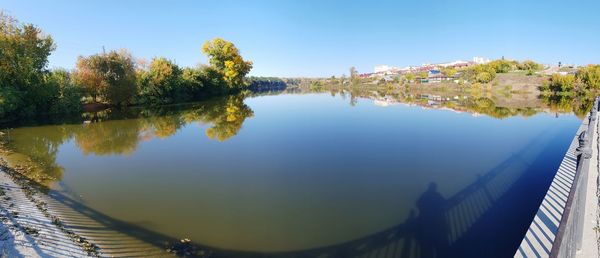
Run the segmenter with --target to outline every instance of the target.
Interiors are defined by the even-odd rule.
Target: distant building
[[[473,60],[474,63],[479,64],[484,64],[490,62],[490,60],[488,59],[486,59],[482,57],[474,57]]]
[[[379,66],[375,66],[374,71],[374,73],[384,73],[391,70],[393,68],[387,65],[377,65]]]
[[[430,64],[429,63],[418,66],[410,66],[402,68],[385,65],[379,65],[374,67],[374,72],[368,76],[376,76],[397,75],[411,73],[428,72],[432,70],[438,70],[442,68],[461,68],[476,64],[483,64],[491,61],[482,57],[474,57],[472,61],[467,61],[459,60],[451,62],[444,63]],[[423,80],[427,81],[427,78],[420,78]]]
[[[440,70],[437,70],[433,69],[435,70],[430,70],[428,73],[428,82],[433,83],[437,83],[443,81],[453,79],[450,77],[448,77],[442,73],[441,72]]]
[[[440,67],[448,67],[457,68],[466,67],[473,64],[474,62],[465,61],[461,60],[457,60],[457,61],[446,63],[442,63],[437,65]]]

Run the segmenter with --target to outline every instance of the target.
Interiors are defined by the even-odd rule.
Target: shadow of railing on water
[[[522,149],[477,178],[477,180],[451,197],[445,200],[437,190],[436,183],[431,183],[428,189],[421,196],[417,202],[418,216],[416,211],[412,210],[406,220],[402,223],[384,230],[364,237],[340,244],[293,252],[273,254],[278,257],[452,257],[450,249],[477,222],[519,179],[530,166],[526,157],[534,158],[540,155],[531,152],[541,152],[546,146],[540,146],[541,134]]]

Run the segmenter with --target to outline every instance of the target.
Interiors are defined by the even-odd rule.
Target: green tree
[[[238,88],[244,86],[244,77],[249,73],[252,68],[252,61],[245,61],[240,54],[238,48],[232,43],[220,38],[215,38],[214,40],[208,41],[203,45],[202,52],[208,56],[210,65],[214,67],[222,76],[223,79],[230,88]]]
[[[71,74],[67,70],[63,69],[57,69],[52,71],[47,75],[46,82],[49,87],[56,89],[59,93],[58,98],[55,102],[51,107],[49,111],[56,114],[61,113],[73,113],[81,111],[81,101],[84,93],[82,88],[78,86],[73,82]]]
[[[204,82],[206,81],[203,76],[205,75],[200,68],[191,68],[187,67],[182,70],[181,75],[181,87],[183,87],[190,96],[191,99],[200,99],[206,88]]]
[[[161,57],[152,60],[147,71],[140,71],[142,79],[140,84],[140,97],[144,103],[156,104],[167,103],[172,103],[178,101],[188,100],[187,94],[181,84],[182,82],[182,70],[175,64],[171,61]]]
[[[59,95],[57,88],[47,86],[45,79],[49,72],[47,68],[49,55],[56,48],[52,39],[49,35],[44,35],[40,29],[30,24],[23,24],[0,11],[0,117],[5,117],[10,114],[18,113],[28,115],[38,112],[45,112],[55,102]]]

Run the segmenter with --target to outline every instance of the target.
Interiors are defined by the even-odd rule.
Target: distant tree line
[[[149,64],[136,59],[126,50],[114,50],[89,56],[80,56],[73,72],[62,69],[48,70],[48,57],[56,47],[51,36],[43,33],[39,28],[31,24],[24,24],[0,11],[0,120],[12,119],[39,114],[51,114],[77,112],[81,112],[81,103],[100,103],[113,106],[142,105],[158,105],[199,100],[211,96],[236,93],[246,88],[251,84],[245,77],[252,68],[252,62],[244,60],[233,43],[217,38],[207,42],[202,47],[202,52],[208,56],[209,64],[196,67],[180,67],[172,61],[163,57],[157,57],[151,60]]]
[[[289,80],[276,77],[248,77],[247,79],[248,85],[249,83],[248,89],[253,91],[253,92],[276,91],[285,89],[289,83],[294,83]]]

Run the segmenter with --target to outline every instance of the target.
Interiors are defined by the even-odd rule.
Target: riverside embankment
[[[591,111],[583,122],[573,140],[533,220],[520,246],[516,252],[515,257],[599,257],[599,196],[598,188],[599,180],[599,146],[598,99],[596,99]]]

